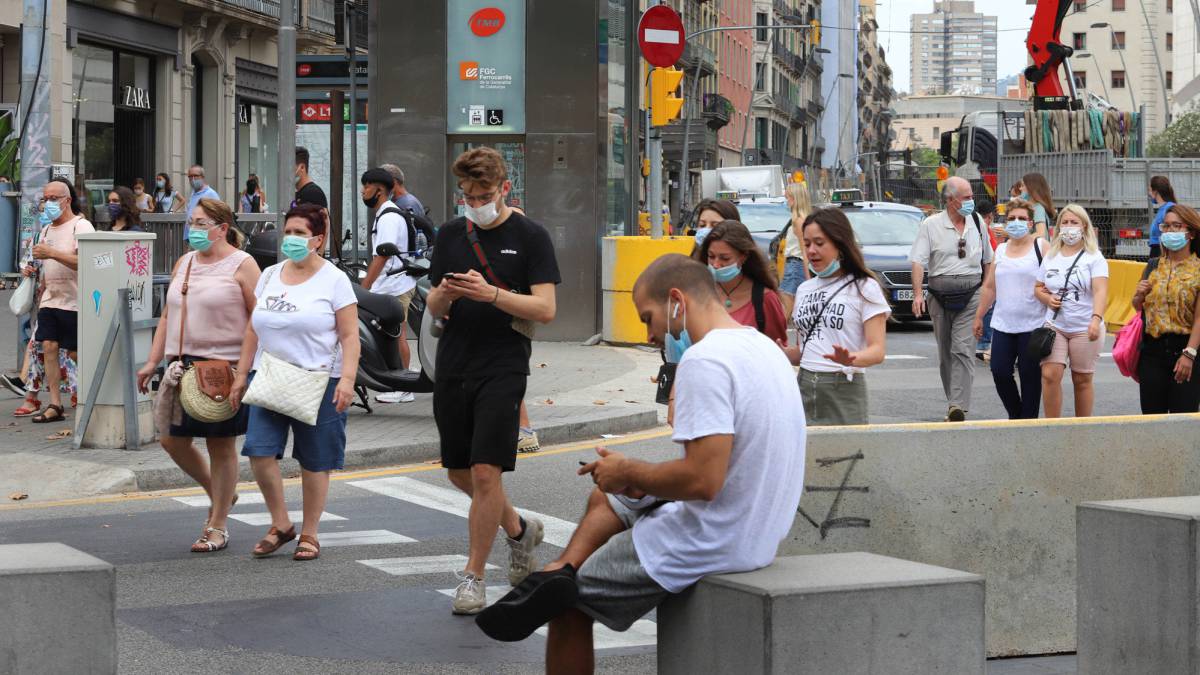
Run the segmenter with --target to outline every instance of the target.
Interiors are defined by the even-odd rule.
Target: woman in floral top
[[[1143,312],[1145,326],[1138,368],[1142,414],[1193,413],[1200,410],[1200,379],[1192,374],[1200,340],[1200,214],[1195,209],[1177,204],[1169,208],[1163,219],[1161,241],[1162,255],[1147,266],[1148,273],[1138,285],[1132,303],[1135,309]]]

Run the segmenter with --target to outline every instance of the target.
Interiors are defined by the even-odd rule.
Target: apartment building
[[[891,139],[891,119],[893,111],[891,107],[895,94],[892,84],[892,69],[887,63],[885,50],[880,44],[876,14],[876,0],[860,0],[858,105],[859,115],[858,123],[860,131],[859,144],[860,154],[887,152]]]
[[[911,15],[911,94],[943,94],[990,95],[995,93],[997,78],[997,17],[985,15],[976,11],[974,2],[970,0],[934,1],[932,12]]]
[[[793,28],[773,30],[759,29],[754,34],[754,59],[753,130],[746,144],[746,163],[783,165],[788,171],[812,164],[818,125],[823,107],[820,86],[824,65],[823,56],[816,41],[816,29],[821,19],[822,3],[818,0],[754,0],[754,25],[789,26]]]

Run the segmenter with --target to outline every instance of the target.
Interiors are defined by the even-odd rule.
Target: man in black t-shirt
[[[312,204],[327,210],[329,205],[325,192],[311,178],[309,174],[309,163],[310,155],[306,148],[297,147],[295,153],[295,162],[296,166],[295,179],[297,189],[293,206],[304,204]]]
[[[543,538],[543,523],[519,517],[503,491],[501,475],[515,468],[519,410],[527,385],[533,323],[549,323],[556,314],[555,285],[561,281],[552,242],[545,228],[511,209],[505,202],[511,186],[502,156],[491,148],[475,148],[461,155],[452,166],[466,207],[466,216],[450,221],[439,229],[430,271],[431,291],[426,302],[433,316],[448,316],[437,354],[434,413],[441,440],[442,463],[454,485],[472,497],[469,559],[452,604],[456,614],[476,614],[485,607],[484,572],[497,527],[503,528],[510,550],[509,583],[515,587],[537,566],[533,551]]]

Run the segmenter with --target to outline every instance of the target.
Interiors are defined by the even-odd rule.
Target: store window
[[[237,105],[238,127],[238,189],[240,193],[246,190],[246,181],[253,175],[258,178],[259,185],[267,197],[265,211],[277,209],[280,203],[278,195],[272,194],[278,185],[278,170],[279,136],[278,115],[276,107],[243,101]],[[290,201],[290,195],[284,195],[285,207]],[[237,207],[241,207],[240,198],[237,203],[229,201]]]
[[[73,164],[82,180],[87,204],[93,207],[106,201],[108,192],[116,185],[131,185],[136,177],[151,180],[155,172],[153,161],[155,142],[155,111],[157,107],[154,84],[155,58],[99,45],[80,43],[72,51],[72,70]],[[107,214],[93,214],[103,223]]]

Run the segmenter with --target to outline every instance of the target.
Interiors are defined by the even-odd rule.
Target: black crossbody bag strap
[[[765,332],[766,321],[764,305],[764,286],[756,282],[752,286],[752,303],[754,310],[757,330],[760,332]]]
[[[1065,276],[1063,289],[1060,289],[1059,296],[1060,304],[1059,308],[1055,310],[1051,320],[1056,319],[1061,309],[1061,304],[1069,291],[1068,284],[1069,286],[1070,276],[1082,256],[1086,252],[1086,248],[1079,252],[1069,267]]]

